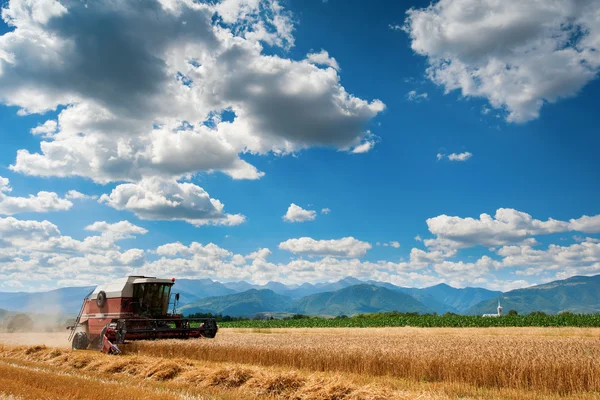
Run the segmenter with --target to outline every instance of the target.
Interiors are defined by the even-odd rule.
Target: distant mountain
[[[328,292],[311,295],[300,299],[296,305],[296,311],[299,313],[313,315],[351,315],[359,313],[367,313],[393,311],[408,312],[429,313],[433,311],[424,306],[409,295],[373,285],[363,284],[359,284],[341,289],[334,292]]]
[[[224,296],[205,298],[198,302],[181,307],[180,311],[186,315],[197,313],[207,313],[220,314],[232,316],[250,316],[258,313],[267,312],[285,312],[289,311],[293,308],[294,304],[291,298],[279,295],[271,290],[265,289],[261,290],[251,289],[241,293],[237,293]]]
[[[448,312],[457,314],[460,313],[458,310],[446,304],[427,293],[427,288],[423,289],[413,288],[398,288],[394,290],[407,294],[428,308],[439,314],[444,314]]]
[[[457,289],[443,283],[420,290],[440,303],[452,309],[457,310],[450,312],[463,313],[472,307],[484,301],[499,297],[498,296],[503,293],[499,291],[493,291],[481,288],[465,287],[467,288]]]
[[[258,285],[254,285],[244,281],[241,281],[237,282],[227,282],[223,283],[223,285],[230,289],[234,290],[236,292],[243,292],[251,289],[255,289],[259,286]]]
[[[400,287],[387,282],[368,281],[364,282],[352,277],[348,277],[335,282],[294,285],[287,285],[277,282],[270,282],[264,285],[256,285],[243,281],[222,283],[207,279],[177,279],[172,293],[180,293],[179,309],[186,313],[209,312],[235,316],[248,315],[265,312],[279,313],[294,312],[310,314],[337,315],[398,310],[404,312],[434,312],[441,314],[447,312],[476,315],[495,312],[499,296],[506,313],[512,308],[523,314],[535,311],[554,313],[565,311],[580,313],[600,313],[600,275],[591,277],[574,277],[528,288],[515,290],[505,293],[470,287],[459,289],[443,284],[425,288],[412,288]],[[0,309],[16,312],[51,314],[77,314],[84,298],[94,287],[69,287],[46,292],[31,293],[21,292],[0,292]]]
[[[180,293],[180,304],[182,305],[196,302],[204,298],[227,295],[237,293],[237,291],[227,287],[223,284],[209,279],[178,279],[173,287],[172,292],[175,293]]]
[[[600,313],[600,275],[588,277],[577,276],[564,280],[557,281],[522,289],[513,290],[502,294],[494,298],[480,303],[467,310],[466,313],[476,315],[495,312],[499,297],[505,313],[512,309],[521,314],[525,314],[535,311],[541,311],[552,314],[567,311],[575,313]]]
[[[9,311],[32,312],[46,314],[77,314],[80,310],[84,299],[95,287],[68,287],[45,292],[26,292],[0,293],[0,307]]]

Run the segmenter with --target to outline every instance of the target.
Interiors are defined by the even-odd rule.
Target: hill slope
[[[513,308],[521,314],[529,313],[535,311],[542,311],[548,313],[556,313],[566,311],[577,313],[600,313],[600,275],[591,277],[577,276],[568,279],[511,291],[505,293],[493,299],[482,302],[467,310],[467,314],[476,314],[491,313],[495,311],[499,297],[505,312]]]
[[[271,290],[266,289],[262,290],[252,289],[247,291],[224,296],[206,298],[192,304],[188,304],[180,309],[186,315],[197,313],[207,313],[220,314],[232,316],[251,316],[258,313],[265,312],[285,312],[290,311],[293,307],[293,301],[288,297],[279,295]]]
[[[432,311],[405,293],[397,292],[381,287],[365,284],[361,284],[341,289],[334,292],[328,292],[316,294],[302,298],[298,302],[296,306],[296,312],[311,315],[351,315],[359,313],[366,313],[391,311],[427,313]]]

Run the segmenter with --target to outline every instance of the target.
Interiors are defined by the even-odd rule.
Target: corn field
[[[229,322],[220,322],[219,326],[230,328],[336,328],[340,327],[351,328],[380,327],[454,327],[459,328],[482,327],[600,327],[600,314],[572,314],[568,313],[556,315],[540,315],[506,316],[492,318],[488,317],[457,315],[415,315],[395,313],[360,315],[347,318],[323,318],[319,317],[295,319],[252,320]]]

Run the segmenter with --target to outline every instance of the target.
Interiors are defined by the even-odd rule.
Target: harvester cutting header
[[[74,326],[69,327],[72,331],[69,339],[72,343],[72,349],[96,348],[108,354],[116,354],[121,353],[117,346],[126,341],[181,338],[214,338],[218,329],[215,319],[188,319],[175,312],[179,296],[178,292],[174,297],[172,314],[168,312],[172,288],[176,278],[168,279],[139,276],[130,276],[115,280],[107,284],[99,286],[84,299],[81,310]]]

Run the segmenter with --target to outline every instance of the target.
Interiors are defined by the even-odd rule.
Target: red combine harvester
[[[98,287],[85,298],[79,315],[74,326],[70,326],[71,332],[69,339],[72,343],[72,348],[78,350],[96,348],[107,354],[120,354],[118,346],[126,341],[181,338],[215,338],[218,328],[215,319],[188,319],[175,312],[179,296],[178,292],[174,297],[172,313],[168,313],[171,291],[176,279],[161,279],[153,277],[129,276]]]

